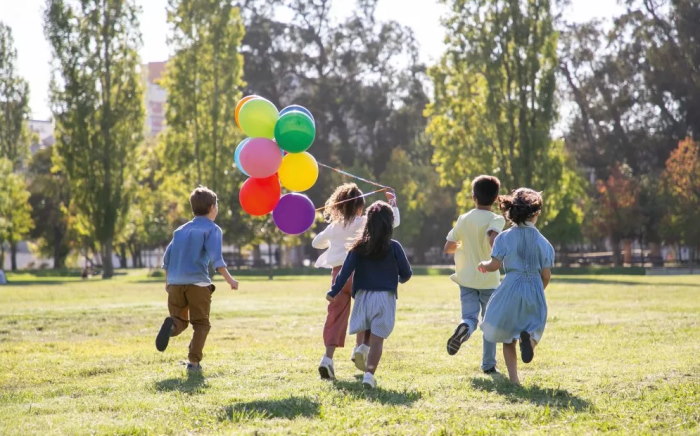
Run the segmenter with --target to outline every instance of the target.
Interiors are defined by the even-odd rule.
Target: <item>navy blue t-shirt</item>
[[[354,296],[358,290],[377,291],[388,291],[397,292],[398,283],[404,283],[409,280],[412,274],[412,270],[401,244],[397,241],[391,239],[389,249],[383,258],[371,258],[360,254],[353,250],[347,255],[340,272],[337,276],[335,282],[328,293],[329,296],[334,297],[340,292],[350,276],[354,272],[352,295]]]

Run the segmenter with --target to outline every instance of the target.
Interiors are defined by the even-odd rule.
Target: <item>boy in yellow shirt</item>
[[[492,205],[496,202],[500,188],[500,180],[494,176],[480,175],[472,181],[472,194],[476,207],[459,217],[454,227],[448,234],[444,250],[445,254],[454,254],[455,264],[455,273],[450,278],[460,286],[462,321],[447,342],[447,352],[451,355],[456,354],[462,343],[467,341],[478,325],[479,312],[483,315],[491,295],[500,282],[500,271],[482,274],[476,269],[480,262],[490,260],[491,250],[495,237],[502,231],[505,225],[505,219],[491,211]],[[488,374],[496,373],[496,344],[484,340],[481,370]]]

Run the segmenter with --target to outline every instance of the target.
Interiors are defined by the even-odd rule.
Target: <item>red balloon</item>
[[[276,206],[280,199],[281,189],[278,176],[279,175],[275,174],[266,178],[248,178],[243,184],[239,193],[239,201],[243,209],[249,214],[255,216],[262,216],[272,211]]]

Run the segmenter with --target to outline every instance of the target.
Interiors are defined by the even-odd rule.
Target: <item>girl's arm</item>
[[[314,237],[311,244],[313,248],[318,249],[327,249],[330,245],[330,233],[331,225],[329,225],[321,232]]]
[[[354,271],[356,267],[357,256],[355,252],[351,251],[347,256],[339,273],[336,278],[334,283],[331,288],[331,289],[327,294],[326,299],[331,302],[341,291],[347,281],[351,275]]]
[[[546,289],[550,281],[551,277],[551,269],[549,268],[543,268],[540,273],[542,280],[544,288]]]
[[[397,205],[395,192],[393,190],[385,191],[385,195],[389,204],[392,208],[394,218],[393,221],[393,228],[397,228],[400,224],[400,213]]]
[[[484,273],[489,272],[493,272],[498,270],[501,268],[502,262],[496,258],[492,257],[490,261],[484,261],[480,262],[477,268],[480,272]]]
[[[409,262],[403,249],[401,245],[397,241],[395,250],[395,254],[398,266],[399,280],[400,283],[405,283],[411,278],[412,274],[412,270]]]

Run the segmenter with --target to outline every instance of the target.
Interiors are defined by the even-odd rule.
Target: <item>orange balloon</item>
[[[239,114],[240,110],[244,103],[248,101],[249,100],[256,98],[260,98],[260,96],[256,95],[250,95],[242,98],[237,104],[235,108],[234,116],[236,124],[240,129],[241,127],[239,121]]]

